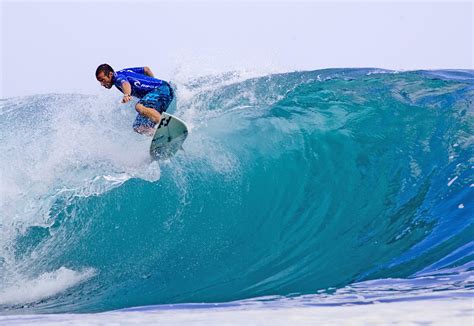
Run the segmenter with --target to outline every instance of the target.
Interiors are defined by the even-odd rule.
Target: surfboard
[[[180,149],[188,134],[188,129],[184,121],[170,114],[163,112],[161,115],[161,119],[157,126],[157,127],[150,146],[150,154],[153,159],[158,160],[163,160],[171,157]]]

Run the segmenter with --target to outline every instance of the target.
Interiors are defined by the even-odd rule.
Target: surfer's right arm
[[[121,85],[122,87],[122,91],[124,95],[122,99],[122,103],[126,103],[130,101],[131,99],[131,86],[129,82],[127,81],[123,81]]]

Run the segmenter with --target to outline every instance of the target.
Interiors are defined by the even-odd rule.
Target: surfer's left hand
[[[122,103],[126,103],[130,101],[131,99],[131,95],[124,95],[122,99]]]

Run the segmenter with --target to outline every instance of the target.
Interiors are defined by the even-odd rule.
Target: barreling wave
[[[42,312],[99,311],[142,305],[190,302],[221,302],[269,295],[310,294],[329,287],[339,289],[356,282],[393,277],[405,278],[463,265],[473,261],[473,143],[474,71],[423,71],[398,73],[373,69],[330,69],[289,73],[238,80],[238,73],[199,79],[178,86],[177,114],[190,124],[190,133],[183,150],[169,162],[151,162],[147,155],[149,139],[132,133],[133,105],[118,108],[114,97],[75,95],[41,95],[0,100],[2,184],[0,259],[0,310],[22,309]]]

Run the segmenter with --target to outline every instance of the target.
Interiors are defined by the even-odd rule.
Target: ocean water
[[[0,323],[80,323],[87,315],[90,323],[112,322],[117,313],[121,321],[148,323],[160,316],[169,320],[220,323],[216,311],[227,321],[242,315],[238,322],[259,324],[253,313],[273,318],[276,324],[323,322],[349,308],[354,322],[372,312],[381,318],[403,318],[386,311],[418,308],[413,320],[422,312],[432,312],[430,321],[458,318],[461,322],[472,321],[474,266],[473,154],[474,72],[469,70],[395,72],[376,69],[330,69],[255,76],[235,72],[181,81],[176,86],[178,100],[170,110],[188,123],[190,131],[183,150],[168,162],[152,162],[148,156],[149,138],[133,133],[131,125],[135,115],[133,104],[118,105],[118,91],[100,95],[60,94],[38,95],[0,100],[1,179],[0,230]],[[438,306],[449,307],[453,315],[441,315]]]

